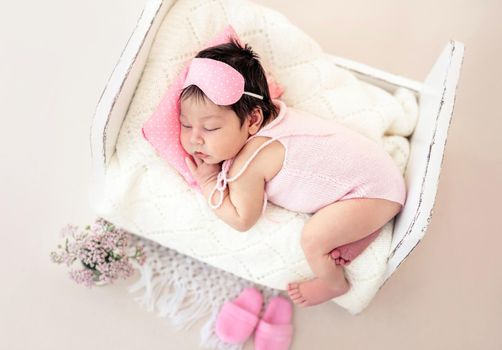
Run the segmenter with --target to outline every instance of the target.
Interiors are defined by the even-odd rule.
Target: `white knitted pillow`
[[[381,143],[403,172],[408,158],[409,144],[406,138],[414,130],[417,114],[416,101],[411,93],[402,89],[392,95],[378,88],[359,81],[350,73],[335,66],[316,43],[277,12],[243,0],[217,0],[211,1],[181,0],[176,2],[166,15],[154,41],[142,76],[138,85],[119,134],[115,153],[109,162],[105,182],[104,204],[95,210],[104,218],[134,233],[252,281],[274,288],[285,289],[288,282],[310,279],[313,275],[305,259],[299,243],[301,230],[309,215],[292,212],[269,203],[265,214],[251,230],[245,233],[236,232],[216,217],[201,195],[189,187],[178,173],[157,155],[149,143],[142,137],[141,126],[152,114],[169,85],[177,75],[185,62],[196,54],[202,45],[229,24],[233,26],[243,41],[249,43],[260,56],[263,65],[285,89],[282,99],[289,106],[316,114],[326,119],[334,119]],[[352,313],[358,313],[368,305],[381,284],[390,247],[393,221],[383,227],[382,234],[345,270],[352,286],[351,291],[333,300]]]

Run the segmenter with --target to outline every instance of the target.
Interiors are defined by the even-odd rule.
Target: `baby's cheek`
[[[188,153],[190,153],[189,149],[188,148],[187,143],[185,139],[186,138],[181,135],[180,138],[180,143],[183,149]]]

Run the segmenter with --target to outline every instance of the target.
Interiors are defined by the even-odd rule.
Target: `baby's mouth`
[[[205,158],[209,157],[208,155],[201,152],[196,151],[195,153],[194,151],[194,156],[200,157],[201,158]]]

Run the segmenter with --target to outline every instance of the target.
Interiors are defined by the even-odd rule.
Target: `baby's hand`
[[[204,188],[205,186],[213,181],[217,180],[217,176],[221,170],[221,164],[208,164],[204,162],[200,159],[196,157],[194,157],[195,162],[191,159],[189,157],[185,157],[185,161],[191,173],[201,188]]]

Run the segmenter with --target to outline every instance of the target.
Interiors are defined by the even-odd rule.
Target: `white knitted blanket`
[[[302,252],[299,242],[301,230],[309,215],[292,212],[269,203],[265,216],[245,234],[233,230],[213,213],[202,196],[188,186],[180,175],[157,155],[149,143],[142,137],[141,127],[154,111],[165,91],[187,61],[207,42],[229,24],[233,26],[243,41],[249,43],[259,55],[265,68],[285,90],[282,100],[289,106],[316,114],[323,118],[336,120],[380,143],[393,158],[403,173],[409,154],[409,144],[406,138],[414,129],[417,116],[417,104],[412,92],[401,89],[392,95],[377,87],[361,82],[350,73],[335,66],[315,41],[294,26],[282,14],[244,0],[181,0],[176,2],[166,15],[155,39],[143,73],[128,110],[116,144],[116,152],[109,162],[105,183],[105,200],[96,211],[100,216],[129,231],[189,256],[258,284],[282,290],[286,289],[288,282],[311,279],[313,275]],[[352,287],[350,292],[333,300],[351,313],[358,313],[366,307],[380,287],[390,247],[393,221],[383,227],[382,234],[345,270]]]

